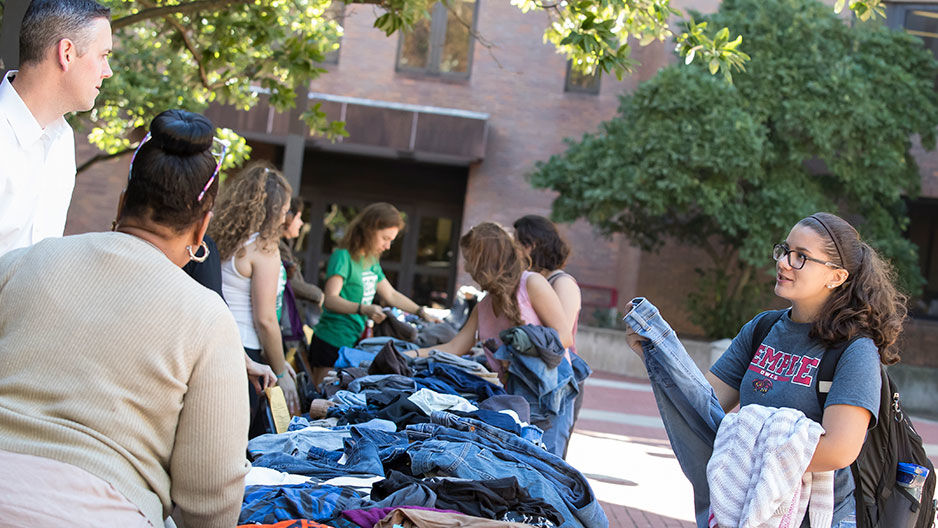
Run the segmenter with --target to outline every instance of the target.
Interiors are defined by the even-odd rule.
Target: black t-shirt
[[[203,262],[190,261],[182,269],[200,284],[214,291],[224,300],[222,291],[221,264],[219,251],[216,244],[212,238],[206,234],[203,239],[209,250],[209,257]],[[201,255],[202,250],[200,248],[196,255]]]

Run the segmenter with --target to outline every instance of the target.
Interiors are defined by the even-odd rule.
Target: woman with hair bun
[[[294,371],[285,358],[279,322],[282,305],[282,297],[287,278],[280,256],[279,241],[285,217],[290,205],[291,187],[282,175],[266,163],[258,162],[246,167],[235,177],[227,181],[220,194],[216,211],[217,217],[211,228],[210,232],[219,249],[222,265],[222,285],[224,296],[236,320],[244,349],[251,360],[270,366],[276,376],[278,385],[282,388],[290,414],[298,414],[300,410]],[[260,401],[255,392],[249,389],[252,421],[251,437],[260,432],[259,425],[264,422],[257,415]]]
[[[213,139],[214,125],[202,115],[172,109],[158,115],[132,158],[127,186],[120,199],[114,232],[94,233],[44,240],[32,247],[13,251],[0,258],[0,474],[0,518],[10,526],[47,526],[75,520],[94,526],[161,526],[176,506],[185,527],[233,527],[238,519],[248,464],[245,459],[249,406],[242,387],[247,382],[236,323],[220,297],[192,280],[180,268],[192,259],[205,257],[202,239],[212,216],[224,146]]]

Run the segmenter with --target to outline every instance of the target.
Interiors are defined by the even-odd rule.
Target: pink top
[[[494,316],[491,297],[487,296],[477,305],[478,315],[478,340],[483,341],[492,337],[501,347],[502,343],[499,337],[499,333],[515,326],[504,316]],[[543,325],[540,320],[531,303],[526,286],[527,279],[535,272],[523,271],[517,294],[517,300],[521,315],[523,324]],[[490,369],[494,372],[502,374],[504,370],[500,362],[496,360],[491,352],[486,349],[485,351]]]

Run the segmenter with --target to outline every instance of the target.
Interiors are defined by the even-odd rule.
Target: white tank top
[[[238,327],[242,344],[245,348],[258,349],[262,348],[254,323],[251,299],[251,279],[242,275],[235,266],[235,255],[221,264],[222,278],[222,290],[226,301],[233,315]],[[258,234],[254,232],[242,246],[246,247],[256,241]],[[285,283],[282,269],[278,287],[278,299]]]

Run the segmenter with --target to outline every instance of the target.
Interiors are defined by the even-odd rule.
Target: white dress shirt
[[[43,130],[9,80],[17,73],[11,70],[0,82],[0,255],[17,248],[31,245],[45,238],[62,236],[74,185],[76,171],[74,133],[62,116]]]

